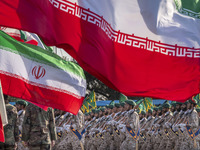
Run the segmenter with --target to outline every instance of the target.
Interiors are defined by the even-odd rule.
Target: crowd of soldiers
[[[14,106],[9,103],[8,96],[4,95],[7,116],[8,120],[8,124],[4,126],[4,132],[5,142],[0,142],[0,150],[49,150],[54,146],[57,139],[56,129],[55,124],[54,110],[52,108],[48,108],[46,111],[39,107],[31,103],[28,104],[27,102],[23,100],[19,100],[17,101],[15,106]]]
[[[183,103],[177,102],[167,103],[147,110],[147,112],[140,110],[134,101],[129,100],[119,103],[112,104],[96,109],[92,109],[92,111],[84,114],[79,110],[78,114],[76,115],[60,110],[54,110],[50,108],[46,111],[32,104],[27,105],[27,102],[22,100],[17,101],[15,107],[6,102],[6,106],[9,124],[4,127],[4,130],[6,139],[5,143],[0,143],[0,149],[4,149],[35,150],[46,150],[50,149],[59,150],[106,150],[127,150],[132,149],[145,150],[195,150],[200,149],[199,142],[200,142],[199,127],[199,123],[200,109],[196,108],[197,104],[196,100],[191,99]]]
[[[190,150],[199,149],[199,134],[193,140],[188,133],[186,126],[191,128],[190,129],[194,132],[199,130],[199,121],[200,109],[196,109],[197,101],[190,99],[184,103],[176,102],[172,102],[170,106],[169,102],[149,110],[147,112],[141,111],[137,108],[135,102],[131,100],[127,100],[121,103],[116,103],[113,105],[109,105],[98,109],[94,109],[89,113],[83,115],[80,111],[78,116],[73,116],[75,120],[73,123],[70,120],[72,116],[68,113],[62,111],[57,113],[56,122],[57,134],[59,135],[56,144],[54,148],[59,150],[70,149],[81,149],[82,144],[86,150],[130,150],[136,149],[143,150]],[[83,135],[81,140],[78,140],[77,136],[70,131],[70,126],[74,124],[74,129],[79,131],[81,134],[81,130],[86,132]],[[131,128],[136,134],[139,129],[140,131],[139,137],[135,140],[128,131],[127,127]]]

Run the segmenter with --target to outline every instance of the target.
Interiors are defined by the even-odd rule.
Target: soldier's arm
[[[27,106],[26,109],[24,119],[22,126],[22,130],[23,128],[22,133],[22,140],[26,142],[29,140],[30,135],[31,121],[31,113],[30,106]]]
[[[18,120],[17,109],[15,108],[13,116],[15,124],[14,122],[14,132],[15,138],[15,142],[18,142],[19,140],[19,125],[18,127],[19,123]]]
[[[57,140],[57,137],[55,125],[55,120],[53,110],[52,108],[51,111],[48,112],[50,113],[49,116],[50,116],[49,121],[49,128],[51,141],[56,140]]]
[[[199,124],[199,118],[197,113],[193,113],[192,116],[192,122],[188,124],[193,128],[197,128]]]

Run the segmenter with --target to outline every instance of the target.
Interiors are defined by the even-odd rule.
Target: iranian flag
[[[8,125],[8,122],[6,108],[3,95],[1,83],[1,79],[0,81],[0,142],[5,142],[4,134],[4,130],[3,125],[4,127],[7,123]]]
[[[27,100],[34,103],[51,107],[77,114],[77,113],[81,106],[85,96],[86,86],[86,81],[84,73],[81,67],[76,64],[72,62],[68,62],[62,59],[58,56],[37,46],[24,43],[17,41],[5,33],[0,30],[0,77],[2,84],[3,93],[11,96]]]
[[[200,8],[199,1],[195,0],[81,0],[7,0],[0,0],[0,25],[20,29],[38,34],[48,46],[54,45],[65,49],[71,56],[75,58],[84,69],[98,78],[112,88],[128,96],[138,96],[160,98],[169,100],[184,101],[200,92],[200,35]]]

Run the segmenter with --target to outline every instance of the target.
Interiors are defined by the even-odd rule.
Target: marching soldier
[[[145,136],[146,137],[146,141],[143,145],[142,148],[143,150],[145,149],[150,150],[148,149],[152,149],[152,142],[150,133],[149,133],[152,129],[153,122],[155,118],[154,118],[152,114],[153,112],[152,108],[151,110],[150,108],[147,113],[147,119],[144,125],[141,130]]]
[[[125,103],[126,103],[124,107],[129,111],[127,115],[127,120],[125,121],[126,127],[130,128],[136,132],[138,131],[139,127],[139,117],[136,111],[133,110],[133,109],[136,104],[134,101],[130,100],[126,100]],[[132,150],[135,149],[137,145],[136,141],[134,141],[130,134],[129,134],[127,130],[126,133],[126,138],[125,140],[120,147],[121,150],[130,150],[128,149]]]
[[[199,119],[198,114],[195,107],[196,107],[197,103],[196,100],[192,99],[191,98],[188,102],[187,106],[188,112],[187,118],[186,119],[185,124],[181,125],[183,126],[187,126],[190,127],[193,132],[194,130],[194,132],[198,130],[199,123]],[[182,143],[181,145],[181,149],[197,149],[199,148],[195,146],[197,146],[195,142],[197,141],[191,139],[189,135],[188,135],[185,130],[185,139]]]
[[[170,110],[170,104],[166,103],[164,105],[163,103],[163,108],[164,116],[160,119],[162,120],[158,125],[160,128],[162,136],[162,140],[159,146],[159,149],[165,149],[167,145],[168,137],[169,136],[165,133],[168,132],[168,128],[166,127],[165,122],[169,121],[169,120],[172,116],[172,114]]]
[[[140,115],[139,113],[140,124],[141,130],[145,124],[147,119],[146,120],[146,116],[145,118],[146,114],[145,111],[141,111]],[[141,149],[143,144],[144,144],[144,141],[140,136],[139,141],[139,145],[138,149],[140,150]],[[141,133],[140,132],[140,134],[141,134]]]
[[[151,135],[152,139],[151,137],[152,143],[152,149],[157,149],[155,148],[156,146],[159,147],[159,144],[157,143],[158,141],[157,142],[158,138],[156,138],[160,136],[159,135],[155,135],[154,133],[156,128],[155,126],[159,121],[161,119],[162,111],[162,106],[158,107],[154,107],[153,113],[153,117],[155,114],[155,118],[153,122]]]
[[[19,141],[19,129],[17,125],[18,125],[18,120],[17,109],[13,106],[10,104],[9,103],[8,96],[6,95],[4,95],[4,97],[6,109],[8,121],[8,124],[4,126],[4,131],[5,143],[1,143],[0,141],[0,149],[3,150],[16,150],[17,146],[17,142]]]
[[[25,107],[29,104],[25,101],[23,100],[19,100],[16,102],[16,106],[18,113],[18,120],[19,126],[18,124],[19,130],[19,137],[21,138],[22,132],[22,126],[25,114]],[[27,147],[26,149],[22,143],[21,139],[20,139],[18,143],[18,150],[23,150],[28,149]]]
[[[179,110],[180,110],[180,111],[175,122],[173,123],[172,127],[173,131],[177,132],[178,133],[178,137],[175,137],[178,139],[175,141],[175,145],[174,150],[179,150],[183,141],[184,141],[185,137],[183,133],[185,129],[185,126],[184,128],[180,128],[179,125],[182,121],[183,122],[184,119],[185,121],[187,114],[187,102],[188,104],[187,100],[186,102],[181,104],[181,102],[180,105],[181,105],[180,108],[178,107],[180,106],[176,105],[178,111]],[[181,108],[181,111],[180,109]]]
[[[79,139],[75,134],[75,133],[72,132],[74,131],[78,131],[80,133],[82,131],[84,123],[84,117],[83,113],[79,110],[78,114],[76,115],[71,115],[69,122],[68,120],[68,124],[69,124],[71,129],[70,130],[68,133],[67,137],[62,140],[57,146],[57,150],[79,150],[83,149],[84,140],[84,136],[81,141],[81,143]]]
[[[22,127],[23,127],[22,134],[22,139],[25,143],[25,145],[29,147],[30,150],[48,150],[55,145],[55,140],[57,139],[55,125],[54,113],[52,108],[48,108],[47,112],[37,106],[32,104],[29,104],[26,108],[26,110],[24,120]]]
[[[68,131],[64,131],[66,130],[66,126],[63,125],[67,122],[68,122],[69,119],[71,115],[69,112],[64,112],[66,111],[59,110],[59,114],[61,114],[57,116],[55,120],[56,122],[56,132],[58,136],[56,137],[58,137],[56,141],[55,145],[53,149],[56,149],[58,144],[67,136]]]
[[[114,105],[111,105],[107,106],[107,109],[108,115],[105,120],[102,128],[103,138],[104,136],[102,144],[100,145],[100,149],[110,149],[110,143],[111,143],[113,139],[112,132],[113,134],[113,130],[111,126],[111,121],[113,116],[112,111],[112,110],[114,107]]]

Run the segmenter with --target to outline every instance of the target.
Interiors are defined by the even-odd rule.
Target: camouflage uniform
[[[185,117],[185,112],[181,110],[178,115],[176,120],[173,124],[172,126],[174,131],[178,133],[178,137],[176,137],[175,146],[174,145],[174,150],[179,150],[181,146],[181,144],[183,141],[185,137],[184,136],[180,129],[177,127],[176,127],[178,122],[182,119],[186,118]]]
[[[13,150],[15,149],[15,145],[19,140],[19,129],[17,125],[18,125],[18,122],[17,109],[13,106],[9,104],[4,105],[6,106],[7,117],[8,119],[8,124],[4,126],[4,133],[5,139],[5,143],[0,143],[0,149],[2,150],[6,149],[4,150]]]
[[[153,145],[152,147],[152,142],[151,138],[152,138],[150,134],[149,135],[149,131],[151,131],[152,125],[154,121],[155,118],[152,116],[148,117],[148,118],[143,129],[146,130],[144,134],[146,138],[146,142],[143,144],[142,149],[148,149],[146,150],[152,149]]]
[[[80,144],[80,140],[76,137],[72,131],[69,131],[69,132],[66,138],[62,139],[64,140],[60,142],[57,147],[58,150],[80,150],[82,149],[81,146],[82,145],[84,144],[84,138],[83,136]],[[81,132],[83,127],[84,121],[84,116],[82,112],[80,110],[77,115],[72,115],[71,118],[71,124],[74,129],[79,131],[80,132]]]
[[[25,110],[22,110],[18,111],[18,119],[19,127],[19,131],[20,135],[19,133],[20,139],[17,145],[17,149],[20,150],[27,150],[28,149],[26,146],[25,148],[21,139],[22,133],[22,127],[25,114]]]
[[[162,118],[164,119],[162,123],[160,124],[161,126],[160,127],[162,138],[161,142],[158,149],[163,150],[161,149],[166,149],[168,138],[168,137],[165,132],[165,130],[167,130],[166,126],[165,125],[166,122],[170,120],[169,119],[173,118],[172,117],[172,113],[169,111],[167,112],[166,112],[164,117]]]
[[[156,124],[160,121],[161,117],[160,116],[156,116],[154,120],[153,125],[152,124],[153,129],[151,134],[153,146],[152,144],[153,147],[151,148],[157,150],[159,146],[160,142],[159,144],[160,141],[158,141],[159,135],[154,135],[157,133],[154,133],[156,128]]]
[[[175,148],[175,146],[178,141],[177,142],[178,137],[174,132],[172,128],[171,127],[176,121],[179,115],[179,112],[177,111],[176,110],[173,114],[173,116],[171,120],[166,123],[167,127],[168,125],[169,137],[166,148],[167,149],[171,150],[171,149]]]
[[[52,108],[48,108],[48,110],[46,111],[32,104],[30,104],[26,107],[26,111],[23,124],[22,136],[22,140],[26,142],[28,142],[29,149],[32,150],[48,150],[52,147],[50,147],[51,141],[56,140],[57,136],[56,135],[55,126],[55,122],[53,110]]]
[[[114,120],[112,124],[113,130],[113,141],[111,145],[111,149],[118,150],[119,150],[121,145],[120,132],[117,127],[117,122],[115,121]],[[116,118],[122,114],[122,112],[119,112],[115,114],[114,118]]]
[[[140,120],[140,126],[142,130],[145,124],[147,119],[145,117]],[[144,141],[140,136],[139,141],[138,147],[139,145],[138,149],[141,149],[143,144],[144,144]],[[141,133],[141,130],[140,131]]]
[[[105,123],[104,128],[106,128],[102,131],[103,137],[103,139],[102,144],[101,144],[99,149],[101,150],[102,149],[106,150],[110,150],[110,145],[112,142],[112,137],[113,139],[112,135],[112,131],[113,133],[111,125],[112,115],[108,115],[110,116],[107,116],[104,122]]]
[[[199,119],[198,114],[195,108],[193,110],[189,110],[187,118],[188,124],[191,128],[193,131],[194,132],[198,130],[199,123]],[[196,149],[194,147],[194,141],[191,139],[186,130],[184,131],[185,141],[184,139],[181,145],[181,150],[186,150],[190,149],[192,150]]]
[[[136,132],[138,131],[139,125],[139,117],[137,113],[138,112],[133,111],[135,110],[130,110],[128,113],[128,117],[126,123]],[[136,148],[136,143],[128,132],[127,130],[126,133],[126,137],[125,141],[121,144],[120,149],[123,150],[132,150]]]

